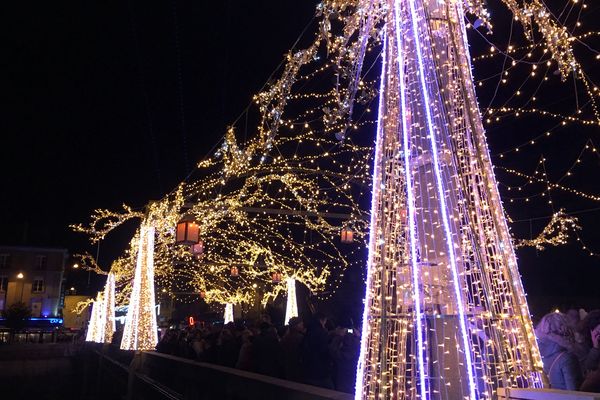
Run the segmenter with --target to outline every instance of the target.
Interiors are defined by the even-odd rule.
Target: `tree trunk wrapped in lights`
[[[286,278],[287,290],[287,300],[286,305],[285,324],[288,325],[289,321],[292,317],[298,317],[298,311],[296,295],[296,280],[293,278]]]
[[[495,398],[497,387],[540,387],[542,364],[497,187],[475,96],[465,33],[463,3],[458,1],[422,0],[389,0],[384,26],[385,31],[374,174],[366,301],[356,393],[356,399],[464,399]]]
[[[88,325],[88,330],[86,334],[86,341],[91,342],[102,343],[104,340],[104,325],[103,321],[104,309],[104,302],[102,296],[102,292],[98,292],[96,299],[92,304],[92,310],[90,318]]]
[[[153,226],[142,225],[140,229],[137,262],[124,330],[120,348],[124,350],[153,350],[158,342],[154,286],[154,238],[155,230]]]
[[[109,273],[107,279],[104,290],[103,299],[103,318],[102,322],[104,326],[103,331],[103,343],[111,343],[113,335],[116,329],[115,322],[115,278],[113,273]]]
[[[234,322],[233,303],[226,303],[224,313],[224,324],[228,324],[229,323]]]
[[[88,342],[93,342],[94,333],[96,329],[94,323],[96,320],[96,316],[98,312],[98,305],[94,302],[92,302],[91,307],[92,307],[90,317],[88,324],[85,341]]]
[[[88,329],[85,335],[85,341],[88,342],[92,342],[94,341],[94,337],[96,333],[97,328],[96,323],[98,312],[99,307],[100,309],[100,304],[96,303],[97,302],[92,302],[92,311],[90,315],[90,319],[88,322]]]

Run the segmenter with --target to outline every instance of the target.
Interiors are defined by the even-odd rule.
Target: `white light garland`
[[[104,310],[104,302],[102,296],[102,292],[98,292],[96,299],[92,304],[92,310],[90,319],[88,323],[88,330],[86,334],[86,341],[91,342],[102,343],[104,336],[104,326],[103,322]]]
[[[287,292],[286,312],[285,317],[285,325],[288,325],[291,318],[298,316],[298,311],[296,295],[296,282],[294,278],[286,278]]]
[[[140,231],[137,262],[132,290],[129,303],[127,316],[120,348],[126,350],[153,350],[158,342],[158,338],[155,303],[154,282],[154,262],[153,258],[154,250],[154,241],[155,229],[151,226],[142,225]]]
[[[103,343],[111,343],[113,335],[116,329],[115,318],[115,277],[113,273],[109,273],[107,279],[104,290],[103,297],[103,313],[101,322],[103,326]]]
[[[225,305],[224,318],[224,324],[228,324],[229,323],[234,322],[233,304],[232,303],[228,303]]]

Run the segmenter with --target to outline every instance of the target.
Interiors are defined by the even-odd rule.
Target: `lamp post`
[[[96,255],[96,262],[99,266],[100,259],[99,261],[100,246],[100,242],[99,240],[97,244]],[[92,270],[88,269],[88,273],[87,286],[89,288],[91,280],[91,271]]]
[[[24,274],[21,272],[19,272],[16,277],[17,277],[18,280],[21,280],[21,286],[20,302],[22,302],[23,295],[24,289],[24,281],[22,281],[23,277],[24,279]]]

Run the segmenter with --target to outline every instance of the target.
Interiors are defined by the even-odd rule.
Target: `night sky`
[[[190,173],[196,161],[207,155],[222,136],[226,126],[237,119],[311,20],[316,2],[263,0],[250,2],[227,0],[211,3],[176,0],[153,2],[108,0],[95,2],[12,2],[12,9],[4,13],[8,27],[2,66],[4,106],[2,110],[0,228],[0,244],[67,247],[71,253],[96,252],[83,235],[72,233],[67,225],[86,221],[95,208],[117,209],[122,203],[141,208],[148,200],[161,198]],[[541,252],[530,249],[519,251],[520,268],[536,314],[555,306],[599,306],[600,259],[587,256],[576,244]],[[562,136],[503,160],[501,164],[530,173],[541,153],[548,157],[549,176],[556,176],[573,162],[586,139],[591,138],[600,146],[598,128],[573,128]],[[556,121],[542,122],[531,118],[522,121],[509,121],[488,127],[492,155],[533,138]],[[508,203],[508,194],[504,202],[513,220],[525,220],[511,225],[517,237],[526,237],[539,231],[552,211],[541,201]],[[598,157],[589,159],[574,179],[562,183],[593,194],[600,194]],[[127,245],[135,227],[132,223],[115,232],[100,247],[100,265],[107,266]],[[581,213],[582,235],[589,247],[600,253],[600,211]],[[544,100],[564,115],[572,111],[574,95],[571,83],[567,91],[550,86]],[[599,208],[600,204],[557,193],[554,206],[572,211]],[[580,31],[600,30],[600,6],[591,5],[584,15],[585,27]],[[497,74],[500,67],[492,63],[475,64],[476,78]],[[490,98],[494,86],[478,91],[482,108]],[[482,54],[487,45],[473,34],[474,54]],[[590,78],[600,78],[598,66],[588,59]],[[500,181],[518,185],[518,179],[498,173]],[[301,43],[308,41],[316,27],[313,22]],[[491,38],[506,43],[501,29]],[[499,10],[496,25],[507,20]]]

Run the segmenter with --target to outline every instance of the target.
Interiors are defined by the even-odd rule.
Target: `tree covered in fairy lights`
[[[538,386],[540,364],[511,244],[541,248],[565,243],[572,234],[591,255],[596,255],[581,240],[577,219],[552,203],[547,226],[531,239],[515,239],[509,234],[481,121],[492,125],[525,115],[560,121],[533,138],[492,156],[499,174],[527,181],[514,186],[510,177],[499,182],[503,197],[529,189],[527,201],[561,192],[597,203],[600,197],[572,187],[562,178],[552,182],[544,170],[544,156],[531,174],[501,163],[573,124],[595,128],[599,120],[595,99],[599,91],[574,56],[573,48],[596,36],[595,32],[575,34],[571,28],[580,21],[553,15],[540,1],[504,2],[531,42],[494,44],[490,17],[482,2],[410,0],[322,1],[318,6],[315,40],[305,49],[291,49],[277,77],[252,99],[260,120],[249,140],[238,139],[235,126],[228,128],[217,150],[198,163],[194,173],[172,192],[141,210],[125,206],[122,211],[96,210],[89,224],[74,227],[97,241],[132,217],[155,229],[154,276],[156,289],[188,302],[201,297],[209,304],[263,305],[286,292],[288,279],[296,279],[314,293],[334,293],[347,267],[366,264],[362,243],[370,237],[366,305],[357,398],[387,397],[414,398],[493,397],[497,386]],[[587,99],[570,115],[536,105],[545,84],[573,75]],[[128,304],[139,250],[139,230],[126,253],[109,268],[116,278],[117,304]],[[175,243],[175,226],[185,217],[198,224],[203,251]],[[468,30],[479,40],[489,43],[489,53],[469,57],[465,35]],[[473,87],[485,87],[497,81],[493,97],[480,114]],[[470,69],[502,59],[498,74],[475,80]],[[354,245],[340,244],[341,228],[353,229]],[[99,273],[105,273],[89,255],[84,257],[85,265]],[[590,140],[584,150],[598,154]],[[378,145],[375,151],[372,142],[375,131]],[[479,343],[484,336],[491,344]]]

